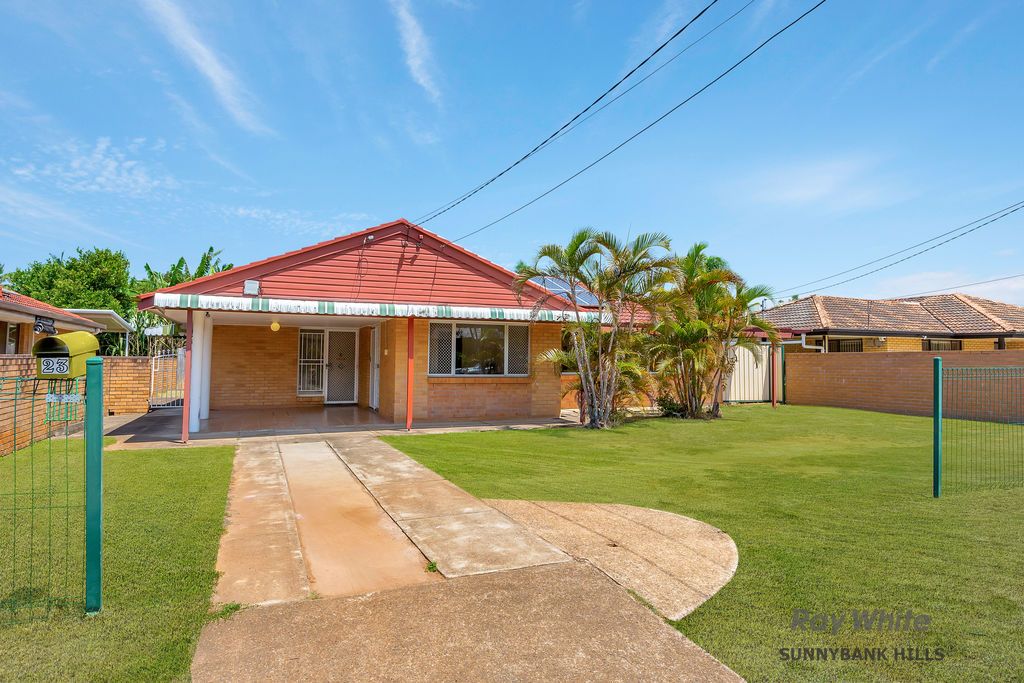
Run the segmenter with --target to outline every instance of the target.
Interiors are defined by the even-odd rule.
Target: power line
[[[1020,208],[1024,201],[1020,201],[998,210],[980,218],[900,250],[837,273],[804,283],[800,285],[780,290],[776,293],[779,294],[796,290],[839,277],[870,266],[947,236],[962,230],[1015,207]]]
[[[422,224],[430,221],[457,206],[479,192],[536,153],[597,104],[646,64],[670,43],[715,5],[720,0],[712,0],[706,6],[660,45],[651,53],[585,108],[577,113],[558,129],[520,158],[497,174],[468,192],[419,218],[416,222]]]
[[[798,297],[811,292],[809,291],[819,291],[828,289],[848,283],[887,269],[904,262],[924,253],[928,252],[955,240],[965,236],[979,229],[1004,218],[1024,208],[1024,201],[1014,208],[971,229],[956,235],[936,244],[911,254],[901,259],[864,273],[847,279],[805,292]]]
[[[574,130],[579,126],[608,107],[666,67],[678,58],[732,20],[752,5],[757,0],[747,0],[749,1],[728,17],[677,52],[671,57],[635,83],[584,117],[552,139],[552,143],[560,139]]]
[[[894,298],[906,298],[931,294],[988,284],[1010,280],[1024,277],[1024,273],[1014,275],[976,282],[961,284],[944,288],[901,295]]]
[[[453,241],[457,242],[483,231],[503,221],[516,214],[557,190],[592,168],[655,126],[715,84],[741,65],[780,35],[798,23],[826,2],[828,0],[820,0],[816,4],[768,38],[723,72],[660,116],[590,163],[536,197],[507,213],[499,218],[457,238]]]

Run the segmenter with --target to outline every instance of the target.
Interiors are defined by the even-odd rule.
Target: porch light
[[[279,322],[275,321],[273,321],[270,326],[270,329],[274,332],[276,332],[280,330],[281,326]]]

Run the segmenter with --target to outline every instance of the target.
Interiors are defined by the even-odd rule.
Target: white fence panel
[[[770,352],[770,346],[762,345],[759,349],[760,353],[756,355],[748,349],[735,346],[731,351],[736,359],[736,363],[733,372],[727,381],[724,396],[724,402],[767,402],[771,401]]]

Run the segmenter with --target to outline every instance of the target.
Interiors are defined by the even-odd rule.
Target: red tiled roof
[[[1024,307],[956,293],[885,300],[873,300],[816,295],[781,305],[765,311],[761,316],[781,328],[810,332],[842,331],[885,334],[1002,335],[1024,334]]]
[[[76,314],[6,288],[0,288],[0,309],[5,304],[10,304],[27,309],[32,309],[32,314],[48,317],[61,318],[74,321],[92,327],[98,327],[94,322]]]
[[[158,292],[241,296],[245,279],[260,280],[260,296],[269,298],[326,300],[377,303],[402,303],[496,307],[531,306],[543,298],[545,308],[568,309],[571,304],[542,287],[530,282],[522,289],[522,302],[513,290],[516,274],[404,219],[401,219],[164,289]],[[149,307],[153,292],[140,296],[140,308]]]

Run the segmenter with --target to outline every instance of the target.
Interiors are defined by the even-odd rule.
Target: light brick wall
[[[297,396],[298,348],[299,328],[283,327],[276,333],[267,326],[242,326],[214,325],[212,343],[210,409],[267,406],[281,406],[322,405],[322,396]]]
[[[857,353],[807,354],[787,355],[786,376],[786,397],[789,404],[844,407],[914,415],[932,415],[932,358],[940,354],[946,367],[982,367],[1003,366],[1024,367],[1024,350],[1005,350],[1000,351],[968,351],[933,353],[893,353],[879,354]],[[997,400],[994,387],[977,386],[976,390],[980,400],[975,409],[979,415],[989,413],[992,406],[1008,405]]]

